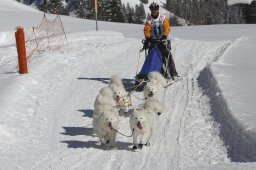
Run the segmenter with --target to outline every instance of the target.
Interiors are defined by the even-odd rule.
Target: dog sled
[[[135,77],[135,86],[137,91],[141,91],[146,84],[147,78],[147,76],[150,72],[155,71],[160,72],[162,67],[162,56],[160,51],[157,45],[155,44],[151,50],[149,52],[139,73]],[[147,53],[146,50],[145,53]]]
[[[174,76],[178,76],[172,56],[170,49],[171,49],[170,44],[170,40],[166,39],[164,40],[155,40],[150,42],[146,42],[146,40],[142,40],[143,46],[143,48],[139,51],[141,52],[145,50],[145,56],[146,58],[139,73],[137,74],[136,72],[135,81],[135,90],[138,91],[142,91],[147,82],[147,77],[150,72],[155,71],[156,71],[162,74],[165,78],[174,80]],[[162,54],[167,55],[163,57]],[[149,51],[147,54],[147,50]],[[150,43],[150,45],[147,44]]]

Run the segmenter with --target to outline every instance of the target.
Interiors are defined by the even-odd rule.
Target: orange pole
[[[16,40],[17,51],[18,55],[19,69],[19,73],[22,74],[28,73],[27,63],[26,54],[25,39],[24,32],[22,27],[17,27],[16,30],[15,34]]]

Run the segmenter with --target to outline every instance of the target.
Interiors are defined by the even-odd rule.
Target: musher
[[[149,48],[149,52],[153,47],[156,43],[162,55],[162,59],[163,65],[161,71],[162,75],[166,78],[172,78],[172,80],[175,80],[175,77],[178,77],[178,73],[177,73],[175,65],[171,52],[171,43],[169,39],[167,38],[169,37],[171,28],[167,18],[159,13],[159,5],[154,2],[150,4],[149,8],[151,11],[151,15],[147,17],[146,22],[144,26],[144,37],[145,35],[144,48]]]

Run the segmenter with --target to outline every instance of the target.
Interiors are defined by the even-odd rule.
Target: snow
[[[254,1],[256,0],[229,0],[227,1],[228,5],[239,4],[239,3],[244,4],[250,4]]]
[[[256,36],[254,24],[246,25],[221,25],[182,27],[172,27],[172,53],[181,78],[166,89],[164,101],[165,110],[160,117],[160,125],[151,140],[151,145],[135,152],[131,151],[132,139],[118,134],[117,139],[117,148],[112,150],[106,150],[101,147],[92,127],[93,103],[100,89],[108,84],[111,75],[116,74],[123,78],[126,87],[132,86],[139,57],[139,51],[142,46],[141,41],[143,37],[143,25],[138,25],[103,22],[99,22],[99,32],[95,31],[95,21],[61,16],[62,21],[67,34],[68,44],[58,51],[48,51],[32,57],[29,61],[29,74],[21,75],[16,71],[17,55],[14,35],[16,26],[23,26],[27,34],[33,26],[37,26],[41,21],[43,13],[14,1],[1,0],[0,15],[2,23],[0,27],[0,161],[0,169],[169,169],[256,169],[256,113],[255,98],[256,94],[255,81],[255,44]],[[119,131],[127,135],[131,134],[129,127],[129,114],[120,114]],[[143,102],[134,96],[140,97],[142,93],[135,93],[132,99],[134,108]],[[140,53],[139,69],[144,61],[144,53]],[[52,18],[55,16],[47,15]]]

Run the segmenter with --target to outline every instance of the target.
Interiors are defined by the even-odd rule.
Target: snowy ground
[[[105,150],[101,147],[92,127],[93,103],[100,88],[106,86],[112,74],[117,74],[123,78],[126,88],[132,85],[136,71],[136,67],[139,56],[139,50],[142,46],[141,42],[143,25],[135,25],[99,22],[99,32],[94,31],[96,22],[68,17],[62,17],[63,25],[67,32],[69,44],[57,52],[48,51],[32,58],[29,63],[29,75],[19,75],[16,70],[17,56],[14,38],[15,25],[22,25],[26,30],[40,23],[42,14],[28,8],[13,1],[2,0],[4,7],[0,9],[0,16],[4,23],[0,27],[0,154],[0,169],[126,169],[251,169],[256,169],[256,160],[255,109],[255,91],[253,75],[255,71],[255,25],[228,25],[185,27],[177,27],[172,29],[172,51],[181,80],[173,84],[166,89],[164,104],[166,110],[160,117],[160,125],[151,141],[151,146],[135,152],[131,151],[132,139],[121,135],[117,135],[117,148],[113,150]],[[129,114],[120,114],[119,131],[127,135],[131,134],[129,127]],[[135,107],[144,101],[133,98],[133,106]],[[141,52],[140,66],[145,58]],[[16,9],[7,12],[8,8]],[[136,93],[137,97],[142,93]]]
[[[239,4],[250,4],[254,1],[256,0],[227,0],[228,5]]]

